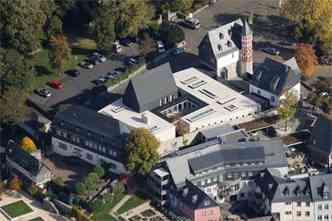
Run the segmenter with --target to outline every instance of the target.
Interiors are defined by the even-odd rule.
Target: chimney
[[[142,121],[146,124],[147,124],[148,126],[149,122],[148,116],[144,113],[142,113]]]

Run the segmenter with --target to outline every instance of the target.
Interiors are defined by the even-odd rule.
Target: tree
[[[158,147],[159,149],[159,143],[157,139],[153,136],[149,130],[143,128],[139,128],[131,131],[128,138],[127,153],[127,168],[131,171],[139,174],[144,175],[150,171],[154,165],[158,162],[159,158]]]
[[[292,118],[295,114],[297,110],[297,102],[296,98],[292,93],[288,93],[285,98],[280,100],[280,104],[277,110],[278,113],[282,120],[284,120],[285,124],[285,130],[287,130],[288,126],[288,122],[290,118]]]
[[[151,54],[153,52],[156,50],[156,44],[154,40],[150,37],[148,33],[145,32],[143,35],[142,43],[140,45],[140,54],[144,56],[146,58],[148,58]]]
[[[316,73],[316,66],[318,63],[317,58],[315,54],[315,52],[311,45],[302,43],[301,43],[297,45],[295,56],[297,62],[301,70],[305,76],[310,78],[311,77]]]
[[[85,185],[81,182],[80,182],[76,184],[75,187],[75,191],[78,195],[82,197],[86,195],[87,191],[87,189]]]
[[[5,186],[3,182],[1,180],[0,182],[0,202],[2,199],[2,195],[5,191]]]
[[[299,23],[305,19],[312,27],[316,27],[317,35],[320,40],[324,42],[330,42],[332,39],[332,29],[330,28],[332,24],[332,5],[330,1],[331,0],[284,0],[281,9],[281,14],[285,16],[294,22]]]
[[[1,95],[0,96],[0,124],[7,124],[7,125],[16,123],[24,119],[28,113],[28,109],[26,105],[25,106],[26,98],[26,92],[20,89],[17,89],[12,87],[7,90]]]
[[[40,40],[43,36],[43,27],[46,21],[46,17],[43,11],[40,6],[40,1],[13,0],[9,1],[1,1],[0,8],[1,19],[0,21],[2,28],[0,31],[3,35],[5,40],[5,46],[12,47],[25,54],[28,54],[40,48]]]
[[[63,26],[62,20],[56,15],[54,15],[49,19],[48,20],[45,28],[47,33],[47,37],[48,39],[52,37],[50,36],[54,36],[61,35],[63,33],[62,24]]]
[[[51,49],[49,53],[49,58],[53,68],[57,69],[58,74],[62,74],[64,71],[65,66],[67,61],[69,61],[71,57],[71,50],[67,41],[66,37],[63,35],[55,35],[57,36],[52,36],[50,39],[50,43]]]
[[[65,186],[65,182],[63,178],[61,177],[54,177],[56,178],[52,179],[52,182],[56,185],[60,187],[64,187]]]
[[[124,183],[118,182],[116,183],[115,183],[112,189],[112,193],[113,192],[115,196],[117,196],[123,193],[124,193],[125,189],[124,185],[122,184]]]
[[[37,146],[35,144],[32,139],[26,136],[22,139],[21,144],[21,148],[26,151],[30,153],[35,152],[37,150]]]
[[[105,175],[105,171],[102,166],[97,165],[93,170],[94,171],[92,172],[97,174],[99,178],[103,177]]]
[[[9,184],[9,188],[12,190],[16,191],[20,191],[22,187],[22,181],[16,176],[15,176],[10,180]]]
[[[317,41],[316,31],[316,27],[314,26],[306,20],[304,19],[296,26],[295,31],[295,37],[299,42],[304,43],[311,44],[315,44]]]
[[[11,49],[7,50],[0,48],[0,96],[4,94],[9,88],[23,90],[29,90],[31,87],[32,72],[33,73],[31,64],[20,54],[15,50]]]
[[[189,133],[189,128],[187,124],[183,121],[182,120],[178,120],[178,122],[176,124],[176,131],[177,135],[182,136],[186,135],[185,134]]]
[[[163,24],[161,27],[160,34],[162,39],[166,44],[169,47],[173,47],[177,45],[179,43],[185,40],[185,35],[182,29],[176,25],[167,23],[168,24]]]
[[[113,15],[112,10],[113,9],[109,7],[99,6],[97,12],[97,16],[95,17],[93,29],[94,37],[95,40],[99,49],[103,51],[110,52],[113,48],[113,44],[115,40],[115,28]]]
[[[172,11],[179,11],[185,14],[189,13],[191,8],[192,8],[193,4],[193,0],[174,0],[170,3],[170,7]]]
[[[152,10],[146,0],[139,0],[141,1],[133,0],[116,0],[111,2],[106,6],[111,8],[115,23],[115,30],[118,37],[125,37],[131,35],[136,36],[139,30],[143,27],[147,25],[150,21],[152,17]]]
[[[88,192],[94,191],[96,189],[98,181],[99,181],[99,178],[97,174],[98,173],[92,172],[91,173],[90,172],[86,178],[85,176],[84,183],[84,184]]]

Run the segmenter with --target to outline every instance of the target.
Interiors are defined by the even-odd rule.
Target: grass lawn
[[[35,218],[28,221],[43,221],[45,220],[39,217]]]
[[[125,203],[118,209],[117,213],[120,214],[124,213],[131,209],[136,207],[142,204],[146,201],[141,195],[135,195],[133,196]]]
[[[94,212],[93,218],[96,220],[101,221],[117,221],[116,219],[109,214],[111,210],[117,203],[121,201],[121,200],[124,196],[124,194],[118,194],[118,195],[113,197],[113,199],[108,202],[101,207],[99,208],[95,211]]]
[[[10,217],[15,218],[29,213],[33,211],[28,205],[21,200],[1,207]]]

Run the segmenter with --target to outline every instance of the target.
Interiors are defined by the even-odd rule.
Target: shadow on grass
[[[35,65],[34,67],[36,72],[36,76],[51,75],[52,73],[47,67],[40,65]]]
[[[86,55],[86,56],[91,54],[95,51],[94,49],[90,49],[75,47],[73,47],[72,50],[72,55]]]

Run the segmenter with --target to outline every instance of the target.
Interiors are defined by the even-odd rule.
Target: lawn
[[[141,195],[135,195],[133,196],[125,203],[119,208],[117,212],[118,214],[122,214],[133,208],[134,208],[142,204],[146,201]]]
[[[95,220],[102,221],[117,221],[116,219],[109,214],[111,210],[117,203],[121,201],[121,200],[124,196],[124,194],[119,194],[115,196],[109,202],[105,203],[102,207],[98,208],[98,210],[94,211],[94,213],[93,217]]]
[[[33,211],[28,205],[21,200],[1,207],[11,218],[15,218],[29,213]]]
[[[39,217],[35,218],[28,221],[43,221],[45,220]]]

